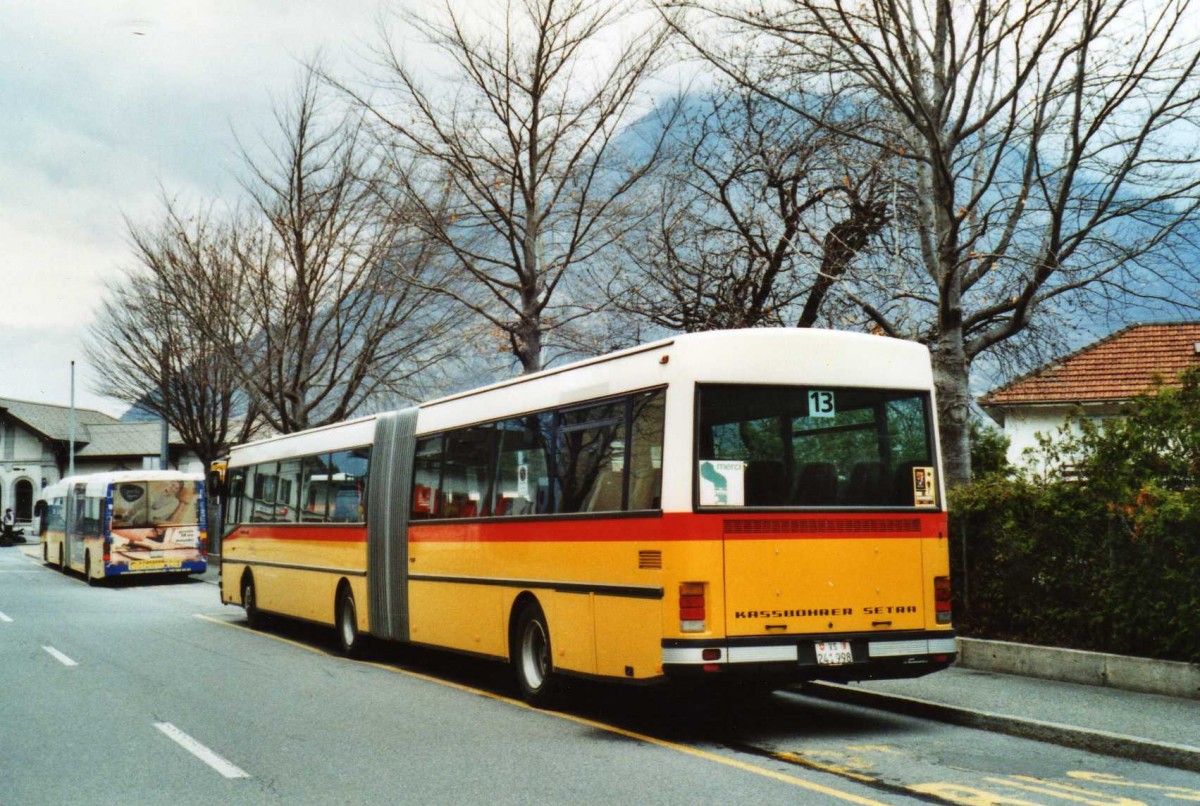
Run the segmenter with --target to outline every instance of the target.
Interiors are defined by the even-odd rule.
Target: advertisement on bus
[[[187,479],[124,481],[113,483],[111,494],[111,563],[116,571],[142,572],[179,570],[202,559],[205,521],[201,482]]]

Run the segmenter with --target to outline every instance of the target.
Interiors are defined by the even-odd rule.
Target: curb
[[[956,707],[931,701],[823,682],[814,682],[797,689],[797,693],[820,699],[884,710],[910,716],[996,732],[1077,749],[1196,772],[1200,772],[1200,747],[1160,742],[1132,736]]]
[[[1183,698],[1200,700],[1200,664],[1160,660],[1103,653],[1000,641],[959,637],[957,665],[966,668]]]

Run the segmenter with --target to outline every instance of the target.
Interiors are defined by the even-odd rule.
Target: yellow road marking
[[[860,752],[876,752],[890,754],[899,754],[899,751],[887,745],[846,745],[847,749]]]
[[[1058,799],[1087,804],[1091,806],[1144,806],[1142,801],[1057,783],[1028,776],[1015,775],[1008,778],[987,777],[985,781],[1037,794],[1049,795]]]
[[[886,804],[745,762],[723,756],[570,714],[537,709],[522,701],[476,688],[405,669],[376,662],[350,661],[484,697],[503,703],[656,746],[775,780],[862,806],[888,806]],[[238,629],[285,643],[321,655],[341,660],[349,660],[330,652],[288,639],[251,629],[242,625],[196,613],[196,618],[214,624]]]
[[[819,762],[800,754],[788,752],[772,753],[772,757],[791,763],[823,771],[869,783],[873,783],[877,780],[866,775],[852,771],[850,768],[842,765]]]

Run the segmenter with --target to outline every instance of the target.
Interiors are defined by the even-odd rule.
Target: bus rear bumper
[[[771,676],[795,682],[810,680],[846,681],[918,677],[947,667],[954,662],[958,650],[953,630],[878,633],[825,634],[753,638],[695,639],[664,639],[662,645],[664,674],[673,678],[716,676]],[[824,663],[818,661],[817,643],[843,642],[849,645],[852,655],[850,662]]]
[[[170,573],[195,574],[201,574],[206,572],[208,565],[205,559],[176,562],[111,563],[105,566],[105,576],[111,577]]]

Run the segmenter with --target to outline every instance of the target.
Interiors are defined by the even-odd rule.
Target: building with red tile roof
[[[1011,441],[1008,459],[1016,464],[1022,463],[1022,451],[1037,444],[1037,433],[1050,434],[1063,425],[1069,414],[1081,410],[1088,417],[1102,419],[1120,415],[1121,406],[1160,383],[1169,386],[1179,386],[1179,375],[1185,370],[1200,365],[1200,321],[1130,325],[1094,343],[1025,374],[987,393],[978,401],[983,410],[999,424]]]

